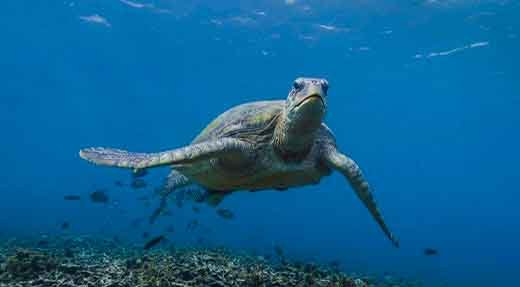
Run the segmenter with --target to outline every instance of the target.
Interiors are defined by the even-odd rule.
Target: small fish
[[[191,231],[195,229],[199,224],[198,220],[195,219],[193,220],[187,224],[186,229],[186,231]]]
[[[149,237],[149,233],[147,232],[143,232],[142,237],[146,239],[147,238]]]
[[[197,207],[193,206],[192,208],[193,212],[198,213],[200,213],[200,209]]]
[[[149,197],[145,196],[141,196],[136,199],[140,201],[145,201],[149,200]]]
[[[166,232],[171,233],[173,233],[175,230],[173,225],[171,225],[166,228]]]
[[[234,215],[230,210],[221,208],[222,209],[217,209],[216,213],[221,217],[225,219],[229,220],[234,218]]]
[[[136,178],[132,181],[131,186],[134,189],[139,189],[144,188],[148,185],[147,184],[144,180],[139,178]]]
[[[169,209],[167,210],[165,210],[162,215],[165,216],[171,217],[173,214],[171,210]]]
[[[117,180],[119,181],[115,181],[114,184],[118,187],[124,187],[126,184],[121,181]]]
[[[109,202],[109,198],[105,190],[99,189],[90,194],[90,198],[92,202],[97,203],[107,203]]]
[[[61,225],[61,229],[65,230],[68,229],[69,229],[70,225],[68,222],[63,222]]]
[[[37,247],[47,247],[49,245],[49,241],[45,239],[42,239],[37,242]]]
[[[137,218],[137,219],[132,220],[130,224],[131,227],[135,228],[139,226],[142,220],[141,218]]]
[[[338,270],[340,269],[341,265],[341,261],[339,260],[334,260],[329,263],[329,264],[332,269],[337,271]]]
[[[423,255],[430,256],[435,256],[439,254],[437,250],[432,248],[425,248],[423,252],[425,254]]]
[[[283,258],[284,256],[284,252],[281,246],[277,245],[275,245],[274,248],[275,253],[278,257]]]
[[[81,199],[82,198],[78,195],[65,195],[64,198],[64,200],[71,201],[77,201]]]
[[[146,250],[148,250],[160,243],[164,240],[165,240],[165,236],[164,235],[160,235],[150,240],[145,244],[143,248]]]
[[[66,247],[64,250],[64,256],[68,258],[70,258],[74,257],[74,254],[71,248]]]
[[[132,177],[135,178],[140,178],[146,176],[148,173],[149,172],[145,169],[135,169],[132,173]]]
[[[166,197],[162,197],[161,200],[159,207],[155,209],[151,216],[150,215],[149,222],[151,224],[153,224],[161,214],[167,207],[167,199]]]

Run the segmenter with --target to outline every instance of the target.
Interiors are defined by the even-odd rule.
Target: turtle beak
[[[309,86],[300,91],[297,103],[296,102],[295,108],[299,109],[300,107],[305,106],[320,108],[324,110],[326,109],[326,100],[325,102],[326,93],[320,85],[309,85]]]

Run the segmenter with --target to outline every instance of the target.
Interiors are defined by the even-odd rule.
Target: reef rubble
[[[43,245],[41,241],[32,241],[10,240],[0,246],[0,287],[19,287],[32,286],[49,287],[53,286],[68,287],[172,287],[206,286],[211,287],[238,286],[247,286],[350,287],[399,286],[420,286],[412,283],[389,285],[364,277],[357,278],[329,267],[306,263],[291,262],[285,259],[283,263],[272,262],[262,257],[234,252],[223,248],[213,248],[164,246],[147,252],[135,246],[125,246],[106,240],[87,238],[70,238],[68,239],[47,239]]]

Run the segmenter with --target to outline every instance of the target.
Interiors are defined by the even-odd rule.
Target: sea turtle
[[[330,175],[333,170],[338,171],[346,177],[355,192],[392,243],[398,248],[398,242],[385,223],[373,197],[370,187],[357,164],[350,158],[338,150],[333,132],[323,123],[327,108],[328,83],[325,79],[313,78],[296,78],[286,100],[262,101],[243,104],[230,109],[216,118],[187,146],[167,151],[155,153],[137,153],[111,148],[89,148],[80,150],[80,156],[85,160],[101,165],[129,168],[135,171],[160,166],[169,166],[173,169],[167,179],[166,189],[171,190],[194,183],[198,184],[207,190],[214,205],[218,204],[223,197],[232,192],[242,190],[256,191],[269,189],[284,190],[293,187],[319,183],[322,177]]]

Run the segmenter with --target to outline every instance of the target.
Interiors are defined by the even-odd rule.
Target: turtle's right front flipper
[[[137,153],[129,152],[124,150],[108,148],[89,148],[80,150],[79,154],[81,158],[98,165],[112,166],[126,168],[139,169],[169,165],[185,164],[214,157],[228,156],[228,155],[245,153],[252,148],[251,144],[232,138],[222,138],[212,141],[207,141],[168,151],[156,153]]]

